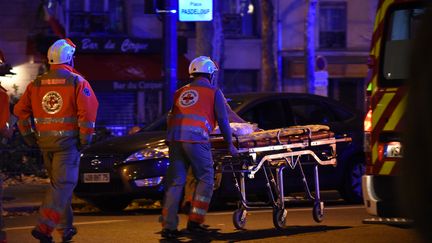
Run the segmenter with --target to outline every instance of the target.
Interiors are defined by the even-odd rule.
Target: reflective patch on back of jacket
[[[59,112],[63,105],[63,99],[61,95],[58,92],[54,91],[49,91],[43,96],[42,101],[42,106],[43,110],[49,114],[54,114],[58,112]]]

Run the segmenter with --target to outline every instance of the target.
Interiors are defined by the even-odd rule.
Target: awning
[[[92,81],[161,81],[164,79],[163,74],[163,63],[162,56],[157,54],[77,54],[74,60],[75,67],[80,73],[84,75],[87,80]],[[177,71],[177,78],[180,80],[188,80],[188,70],[189,60],[182,55],[178,56]]]

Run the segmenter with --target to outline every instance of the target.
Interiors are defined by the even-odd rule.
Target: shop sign
[[[92,38],[88,38],[72,39],[77,46],[78,51],[81,53],[95,53],[93,52],[102,53],[156,53],[162,50],[160,40],[145,39],[127,38],[99,38],[96,37]]]
[[[112,87],[113,90],[122,91],[132,91],[136,90],[155,89],[162,89],[162,84],[160,81],[159,83],[144,81],[140,81],[136,82],[132,81],[116,81],[112,82],[113,86]]]

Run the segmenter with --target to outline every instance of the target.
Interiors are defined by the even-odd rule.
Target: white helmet
[[[211,60],[212,59],[206,56],[200,56],[191,61],[191,62],[189,66],[189,73],[192,78],[192,74],[197,73],[201,73],[212,74],[216,71],[218,71],[218,67],[215,62]]]
[[[70,39],[66,38],[67,39],[62,39],[58,40],[53,44],[52,44],[48,50],[47,56],[49,65],[50,64],[57,64],[68,63],[72,60],[75,50],[75,45]]]

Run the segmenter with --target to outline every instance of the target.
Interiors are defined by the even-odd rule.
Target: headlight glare
[[[156,186],[160,184],[163,178],[163,176],[159,176],[159,177],[148,178],[136,180],[134,182],[136,186],[141,187],[145,187]]]
[[[141,161],[150,159],[154,159],[167,158],[168,156],[168,148],[166,147],[162,148],[149,148],[143,149],[129,156],[125,161],[125,162],[134,161]]]

